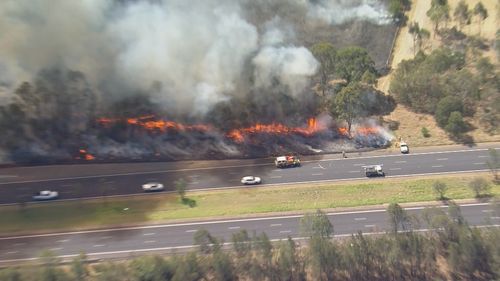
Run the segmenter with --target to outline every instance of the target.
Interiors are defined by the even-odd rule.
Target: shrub
[[[429,131],[426,127],[422,127],[421,130],[421,134],[422,132],[423,137],[428,138],[431,136]]]
[[[486,195],[489,191],[490,187],[487,181],[483,178],[476,178],[469,182],[469,186],[474,193],[476,198],[480,198],[482,196]]]
[[[445,183],[440,181],[435,181],[433,185],[434,191],[438,194],[439,198],[439,200],[444,200],[446,199],[445,195],[444,195],[447,189],[447,187]]]
[[[463,105],[462,101],[458,98],[453,96],[446,96],[439,101],[436,107],[435,116],[436,122],[437,122],[439,126],[444,128],[448,123],[449,118],[451,114],[451,113],[456,111],[462,113],[463,111]]]
[[[458,136],[459,135],[466,130],[466,125],[464,121],[461,113],[457,111],[453,112],[452,111],[448,119],[448,123],[444,129],[448,132],[454,136]]]

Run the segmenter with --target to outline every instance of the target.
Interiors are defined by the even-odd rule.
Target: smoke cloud
[[[292,96],[299,95],[307,86],[308,78],[314,75],[318,64],[307,49],[294,43],[294,30],[280,19],[280,13],[291,13],[304,16],[304,21],[323,21],[334,25],[353,19],[378,20],[386,14],[379,1],[319,0],[314,1],[296,0],[292,1],[274,0],[212,0],[192,2],[181,0],[86,0],[76,1],[54,0],[5,0],[0,2],[0,94],[0,104],[9,100],[14,89],[23,81],[31,81],[40,70],[50,68],[64,68],[83,72],[90,83],[102,95],[101,100],[116,100],[138,91],[147,92],[152,102],[160,104],[166,111],[203,117],[217,103],[248,94],[254,90],[273,86],[271,80],[286,86]],[[276,15],[259,24],[251,18],[247,10],[261,10],[272,8]],[[256,80],[255,85],[247,81]]]

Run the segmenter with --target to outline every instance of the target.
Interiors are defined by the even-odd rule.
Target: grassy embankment
[[[164,222],[220,217],[240,216],[278,212],[294,212],[321,209],[376,205],[394,202],[400,203],[411,202],[436,201],[436,196],[432,185],[437,179],[447,183],[448,189],[445,196],[452,199],[462,199],[473,198],[473,193],[468,187],[468,182],[475,176],[471,175],[456,175],[450,176],[431,177],[422,179],[391,179],[344,183],[309,184],[278,187],[253,187],[205,192],[191,192],[186,195],[196,201],[196,207],[192,208],[182,204],[176,194],[159,194],[129,198],[112,198],[67,202],[54,202],[47,204],[29,204],[25,206],[12,206],[0,207],[0,227],[2,234],[13,233],[29,233],[48,230],[53,231],[70,230]],[[500,186],[491,184],[491,195],[500,196]]]

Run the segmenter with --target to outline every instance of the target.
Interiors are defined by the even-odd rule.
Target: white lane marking
[[[157,241],[153,240],[148,240],[144,241],[144,243],[154,243]]]
[[[18,177],[18,175],[0,175],[0,178],[9,178]]]
[[[15,254],[19,252],[17,251],[10,251],[8,252],[4,253],[6,254]]]
[[[322,168],[318,166],[314,166],[314,167],[311,168],[313,169],[320,169]]]
[[[321,165],[321,164],[318,163],[318,164],[321,169],[326,169],[322,166]]]
[[[490,156],[482,155],[480,155],[476,157],[480,158],[487,158]]]
[[[195,185],[201,183],[197,181],[192,181],[194,182],[189,183]]]
[[[445,161],[449,159],[447,158],[439,158],[435,160],[439,161]]]
[[[282,178],[282,176],[270,176],[272,177],[268,177],[271,178]]]
[[[291,230],[283,230],[285,231],[280,231],[280,233],[291,233]]]
[[[69,239],[65,239],[61,240],[57,240],[56,242],[63,243],[70,241]]]
[[[58,251],[64,249],[61,247],[58,247],[54,248],[50,248],[51,251]]]
[[[234,175],[238,174],[238,172],[229,172],[230,175]]]
[[[322,173],[316,173],[312,174],[312,176],[320,176],[324,174]]]
[[[241,227],[239,226],[235,226],[231,227],[229,227],[227,228],[231,230],[235,229],[239,229]]]
[[[368,228],[372,228],[376,226],[373,224],[366,224],[368,225],[364,225],[364,227]]]
[[[362,221],[368,219],[365,217],[361,217],[357,218],[354,218],[355,221]]]
[[[500,217],[496,216],[492,216],[494,217],[491,217],[491,219],[495,219],[496,220],[500,219]]]
[[[187,233],[192,233],[198,231],[196,230],[186,230]]]
[[[114,237],[112,236],[102,236],[104,237],[100,237],[99,239],[103,240],[106,239],[110,239]]]
[[[13,246],[22,246],[27,244],[25,243],[17,243],[13,244]]]
[[[353,166],[364,166],[367,164],[360,163],[358,164],[353,164]]]
[[[107,181],[102,183],[106,184],[112,184],[116,182],[114,181]]]
[[[152,229],[172,227],[206,225],[215,224],[234,223],[243,222],[260,221],[284,219],[300,218],[305,215],[301,214],[299,215],[275,216],[239,219],[196,222],[172,224],[159,225],[139,226],[133,227],[115,228],[95,230],[91,230],[68,232],[27,235],[22,236],[0,237],[0,240],[7,240],[28,238],[57,236],[68,235],[75,235],[84,234],[105,232],[125,230],[131,230]],[[351,211],[327,213],[328,216],[335,216],[353,214],[382,213],[387,211],[384,209],[373,209],[371,210]],[[458,206],[462,207],[490,206],[489,203],[472,203],[468,204],[462,204]],[[427,207],[422,206],[420,207],[412,207],[404,208],[404,210],[421,210]],[[448,206],[436,206],[440,208],[448,208]],[[112,236],[103,236],[107,238],[112,238]]]
[[[401,170],[403,168],[391,168],[388,170]]]
[[[106,245],[104,244],[97,244],[93,245],[93,247],[103,247]]]
[[[434,165],[430,167],[435,168],[443,167],[443,165]]]
[[[408,161],[396,161],[393,163],[399,163],[397,164],[401,163],[405,163]]]
[[[143,236],[148,236],[155,235],[155,233],[144,233]]]
[[[476,165],[483,165],[487,163],[484,162],[479,162],[475,163],[472,164]]]
[[[482,210],[483,213],[490,213],[494,212],[494,210],[488,209],[486,210]]]
[[[270,224],[270,227],[274,227],[281,226],[283,225],[280,223],[276,224]]]
[[[358,173],[361,171],[357,170],[353,170],[349,171],[349,173]]]

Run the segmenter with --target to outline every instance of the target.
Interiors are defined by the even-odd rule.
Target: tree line
[[[470,226],[464,218],[458,205],[450,201],[448,211],[438,208],[426,208],[419,218],[409,214],[398,204],[390,204],[387,210],[389,229],[384,235],[368,235],[360,232],[344,239],[333,239],[334,227],[329,216],[320,210],[306,215],[300,220],[300,228],[304,239],[295,240],[290,237],[273,243],[265,233],[255,234],[242,230],[233,234],[230,243],[225,243],[222,239],[212,236],[207,230],[199,229],[194,236],[196,250],[167,257],[155,255],[137,257],[126,261],[109,261],[92,264],[87,263],[87,258],[83,253],[67,265],[59,265],[60,260],[49,252],[44,252],[39,259],[39,265],[5,268],[0,270],[0,280],[11,281],[51,280],[122,281],[132,280],[149,281],[176,280],[286,280],[290,281],[311,280],[493,280],[500,278],[500,232],[498,228],[479,229]],[[415,231],[424,226],[430,230],[426,233]]]

